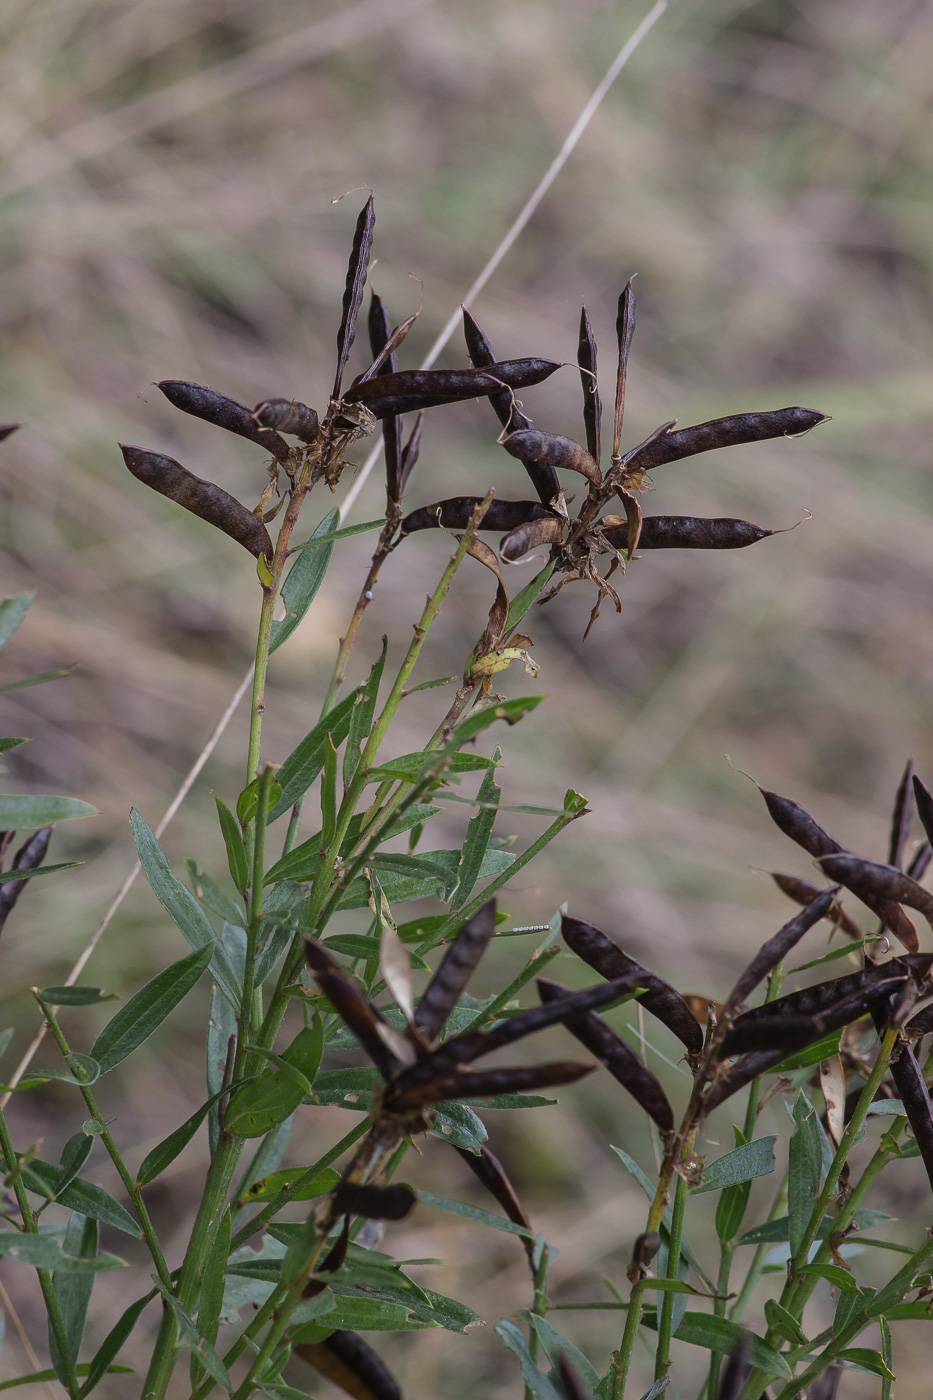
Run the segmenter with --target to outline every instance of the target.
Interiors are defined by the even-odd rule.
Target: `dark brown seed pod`
[[[914,775],[913,759],[908,759],[897,789],[892,816],[892,823],[889,841],[888,864],[899,868],[903,868],[903,859],[913,812],[913,798],[912,779]]]
[[[744,1344],[741,1340],[728,1359],[716,1396],[716,1400],[738,1400],[746,1380],[751,1370],[751,1366],[747,1358]],[[808,1392],[812,1396],[814,1391]]]
[[[408,440],[402,452],[398,486],[398,497],[401,498],[411,472],[419,457],[424,417],[424,413],[420,412],[417,417]]]
[[[928,841],[933,843],[933,794],[925,784],[917,775],[913,775],[912,784],[918,816],[924,829]]]
[[[829,1365],[813,1382],[808,1389],[808,1400],[836,1400],[840,1380],[843,1373],[843,1364],[837,1362]]]
[[[356,318],[361,302],[366,279],[372,245],[375,218],[372,194],[358,217],[348,266],[342,308],[341,320],[337,335],[338,357],[332,399],[339,399],[343,376],[350,350],[355,340]]]
[[[502,1208],[509,1220],[526,1230],[529,1237],[522,1237],[522,1243],[531,1262],[534,1255],[533,1226],[507,1174],[499,1161],[484,1145],[477,1154],[460,1146],[454,1148],[480,1182]]]
[[[781,1005],[783,998],[754,1010],[761,1012],[773,1008],[779,1008],[771,1015],[739,1017],[722,1041],[721,1052],[723,1057],[778,1049],[786,1056],[859,1019],[902,990],[907,980],[903,975],[881,979],[826,1006],[818,1015],[796,1014]]]
[[[613,979],[628,976],[634,978],[637,986],[644,989],[639,999],[641,1005],[670,1029],[685,1045],[691,1053],[700,1053],[703,1045],[703,1032],[681,996],[665,981],[625,953],[610,937],[588,922],[565,916],[562,920],[562,935],[569,947],[585,962],[604,977]]]
[[[829,914],[838,892],[838,885],[817,893],[801,913],[787,923],[770,939],[765,943],[740,976],[726,1001],[723,1016],[727,1017],[736,1011],[758,985],[799,941],[809,929]]]
[[[800,436],[828,419],[828,415],[801,407],[789,407],[784,409],[730,416],[708,421],[677,431],[667,433],[627,459],[631,468],[644,471],[713,449],[788,436]]]
[[[812,816],[799,804],[774,792],[759,788],[771,818],[782,832],[816,859],[829,855],[848,854],[842,846],[814,820]],[[899,905],[891,900],[880,900],[872,895],[862,901],[881,919],[887,929],[911,952],[917,947],[917,935],[913,925]]]
[[[659,1080],[643,1063],[621,1037],[601,1016],[591,1012],[581,1016],[568,1018],[565,1022],[566,1028],[594,1055],[601,1061],[609,1072],[636,1100],[664,1133],[674,1129],[673,1111]],[[543,1002],[557,1001],[571,994],[569,989],[558,982],[539,977],[536,984]]]
[[[561,435],[544,433],[532,428],[512,432],[502,442],[502,446],[514,457],[522,461],[540,461],[559,469],[570,469],[583,475],[597,488],[603,481],[598,465],[589,452],[572,439]]]
[[[933,1107],[923,1074],[910,1046],[903,1043],[891,1061],[891,1074],[919,1149],[930,1182],[933,1187]]]
[[[616,326],[619,354],[615,402],[612,458],[614,463],[619,460],[621,438],[624,415],[628,359],[635,328],[635,312],[636,306],[632,278],[630,278],[619,299]]]
[[[383,371],[384,364],[386,373],[395,372],[396,366],[396,352],[406,338],[408,333],[418,318],[420,312],[415,312],[392,330],[391,326],[385,343],[376,354],[372,364],[354,381],[354,385],[368,381],[379,376]]]
[[[566,1400],[592,1400],[586,1388],[563,1352],[557,1352],[555,1358],[555,1365]]]
[[[135,478],[222,531],[240,544],[256,557],[264,556],[271,561],[274,551],[271,539],[263,523],[249,510],[220,486],[197,477],[172,458],[158,452],[121,444],[121,450],[126,466]]]
[[[304,944],[305,959],[321,989],[356,1037],[385,1080],[390,1081],[400,1067],[400,1062],[386,1043],[393,1033],[354,978],[339,964],[323,946],[310,937],[306,937]]]
[[[319,427],[318,415],[315,410],[297,400],[271,399],[258,404],[253,412],[254,418],[265,428],[270,428],[299,438],[306,443],[313,443],[318,435]]]
[[[521,524],[516,527],[500,541],[500,555],[506,562],[515,562],[533,549],[545,545],[549,546],[559,543],[563,536],[563,528],[560,520],[553,516],[545,516]]]
[[[260,427],[250,410],[244,405],[206,386],[183,380],[164,380],[156,385],[176,408],[254,442],[263,447],[279,460],[286,461],[289,451],[288,444],[273,429]]]
[[[321,1342],[295,1344],[293,1351],[355,1400],[403,1400],[401,1389],[377,1353],[355,1331],[335,1330]]]
[[[447,499],[418,509],[406,516],[401,525],[401,535],[431,528],[464,529],[469,524],[473,514],[484,498],[477,495]],[[482,530],[511,530],[527,522],[554,518],[542,504],[532,501],[510,501],[494,498],[489,505],[479,527]]]
[[[930,1004],[918,1013],[907,1022],[904,1028],[905,1033],[914,1037],[920,1037],[933,1032],[933,1004]]]
[[[19,423],[2,423],[0,426],[0,441],[3,441],[19,428],[23,425]]]
[[[441,1075],[392,1094],[386,1098],[385,1105],[388,1110],[406,1116],[429,1105],[446,1101],[488,1097],[504,1094],[520,1093],[578,1081],[599,1067],[593,1062],[561,1061],[532,1066],[499,1068],[486,1071],[461,1071]]]
[[[436,1038],[479,962],[495,932],[496,922],[496,901],[490,900],[463,926],[447,949],[441,962],[429,983],[415,1011],[415,1025],[429,1042]]]
[[[861,898],[863,893],[873,900],[882,899],[905,904],[923,914],[929,921],[933,923],[933,895],[895,866],[867,860],[855,855],[845,854],[832,854],[819,858],[819,863],[829,877],[836,880]]]
[[[382,375],[354,386],[346,393],[345,402],[361,402],[378,418],[490,395],[502,390],[503,386],[518,389],[540,383],[561,367],[558,363],[538,358],[493,363],[487,370],[470,369],[450,370],[404,370],[391,375]]]
[[[336,1273],[343,1265],[347,1256],[350,1239],[350,1218],[348,1214],[344,1218],[342,1228],[336,1240],[321,1263],[317,1267],[318,1273]]]
[[[401,473],[401,427],[398,417],[388,416],[383,420],[383,435],[386,470],[387,495],[390,502],[396,503],[400,500],[402,488]],[[392,332],[391,324],[386,307],[381,297],[372,291],[368,323],[369,340],[373,358],[379,357],[388,345]],[[385,368],[389,374],[397,371],[397,356],[390,351],[385,361]]]
[[[577,360],[580,367],[584,401],[583,414],[588,451],[598,465],[601,458],[601,404],[597,380],[597,348],[585,305],[581,312]]]
[[[38,868],[43,862],[47,853],[52,833],[52,826],[47,826],[35,832],[17,852],[10,868],[16,870]],[[0,872],[0,931],[29,881],[19,880],[2,883],[2,872]]]
[[[689,549],[720,550],[745,548],[777,533],[741,519],[725,518],[700,518],[676,516],[643,516],[638,544],[638,550],[671,549]],[[627,526],[611,526],[604,531],[607,540],[616,548],[625,548],[627,544]]]
[[[906,873],[913,879],[919,882],[923,877],[928,869],[933,858],[933,847],[927,840],[915,853]]]
[[[819,887],[804,879],[791,875],[778,872],[769,872],[771,877],[782,891],[796,903],[806,906],[820,893]],[[825,917],[837,927],[854,939],[864,938],[864,931],[854,920],[850,918],[838,901],[834,901]]]
[[[417,1198],[411,1188],[403,1185],[382,1186],[347,1182],[341,1182],[333,1193],[333,1216],[345,1213],[374,1219],[398,1221],[405,1218],[414,1207]]]

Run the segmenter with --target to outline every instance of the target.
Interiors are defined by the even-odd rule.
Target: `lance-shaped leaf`
[[[332,396],[335,400],[339,398],[343,376],[350,350],[355,340],[356,318],[361,302],[366,279],[372,245],[375,218],[372,194],[358,217],[348,266],[342,308],[341,322],[337,334],[338,359]]]
[[[167,455],[133,446],[120,444],[126,467],[138,480],[230,536],[256,557],[264,556],[271,561],[273,550],[271,539],[262,522],[248,509],[221,487],[196,476]]]
[[[883,899],[905,904],[921,913],[933,924],[933,894],[922,888],[917,882],[894,866],[868,860],[849,854],[833,854],[819,858],[819,863],[827,874],[861,898],[866,893],[872,900]],[[918,951],[915,941],[910,951]]]
[[[300,401],[283,399],[268,399],[257,405],[253,412],[253,417],[265,428],[271,428],[299,438],[309,444],[315,441],[319,430],[319,422],[317,412]]]
[[[542,461],[556,468],[572,470],[581,474],[595,487],[601,486],[602,479],[598,464],[590,453],[571,438],[561,435],[549,434],[528,427],[509,434],[502,442],[502,446],[514,457],[521,461]]]
[[[377,419],[450,403],[493,394],[504,387],[519,389],[542,382],[560,367],[559,363],[539,358],[527,358],[494,363],[486,370],[470,369],[450,370],[408,370],[382,376],[357,384],[347,391],[344,402],[364,404]]]
[[[671,549],[687,549],[720,550],[745,548],[778,532],[760,527],[748,521],[730,518],[698,518],[686,516],[643,516],[637,546],[638,550]],[[612,524],[604,530],[605,537],[614,548],[627,548],[629,526]]]
[[[468,352],[473,366],[477,368],[486,368],[496,363],[496,357],[489,342],[470,313],[463,309],[464,333]],[[505,390],[490,396],[490,401],[503,427],[510,431],[531,427],[531,422],[518,406],[513,395]],[[553,467],[541,462],[529,461],[523,464],[541,501],[546,504],[559,495],[560,485]]]
[[[41,865],[47,853],[52,833],[52,826],[45,826],[33,834],[17,852],[12,863],[11,871],[37,870]],[[3,879],[3,874],[9,875],[10,871],[0,873],[0,931],[25,887],[25,881],[21,879],[17,880]]]
[[[827,855],[848,854],[844,848],[799,804],[774,792],[759,788],[771,818],[783,833],[817,859]],[[890,900],[880,900],[870,895],[862,901],[881,919],[885,926],[910,951],[916,951],[917,937],[915,927],[898,904]]]
[[[383,419],[383,436],[386,473],[387,496],[389,501],[396,503],[401,499],[402,488],[401,475],[401,426],[398,417],[390,415]],[[369,341],[374,360],[384,356],[392,336],[392,329],[387,310],[381,297],[372,291],[368,323]],[[383,359],[387,373],[395,373],[397,369],[397,359],[393,349],[389,349]]]
[[[901,1044],[891,1061],[891,1072],[896,1088],[915,1139],[930,1182],[933,1187],[933,1107],[924,1075],[909,1044]]]
[[[636,985],[644,990],[639,1000],[641,1005],[671,1030],[692,1053],[700,1053],[703,1045],[703,1031],[681,996],[665,981],[628,955],[610,938],[589,922],[565,916],[562,920],[562,934],[566,943],[582,960],[606,978],[632,977]]]
[[[598,466],[601,456],[601,402],[598,389],[597,375],[597,348],[585,305],[581,312],[577,361],[580,367],[584,401],[583,414],[588,451]]]
[[[624,415],[628,359],[635,328],[635,312],[636,306],[633,285],[633,278],[630,278],[619,299],[616,324],[619,353],[615,402],[612,458],[614,463],[619,460],[621,438]]]
[[[399,1037],[367,997],[359,983],[313,938],[305,937],[305,958],[319,985],[334,1007],[352,1031],[387,1083],[393,1078],[403,1061],[392,1048]]]
[[[496,924],[496,900],[489,900],[468,920],[447,949],[415,1011],[415,1024],[429,1042],[437,1036],[479,962],[495,932]]]
[[[667,463],[717,448],[788,436],[800,436],[819,424],[828,420],[829,416],[817,411],[795,406],[777,410],[728,416],[664,434],[628,457],[628,465],[633,469],[645,471]]]
[[[446,499],[417,509],[405,517],[401,525],[401,535],[432,528],[463,529],[469,524],[474,512],[485,498],[478,496],[466,496]],[[511,501],[495,498],[490,503],[478,528],[482,530],[512,530],[526,522],[555,519],[544,505],[534,501]]]
[[[520,525],[511,530],[500,542],[500,555],[507,562],[515,562],[535,548],[559,544],[563,536],[563,528],[560,520],[552,516],[546,518],[536,519]]]
[[[820,892],[820,888],[811,882],[796,876],[778,872],[769,872],[780,890],[797,904],[807,906]],[[848,934],[851,938],[861,940],[864,936],[864,931],[845,911],[839,901],[834,901],[826,915],[836,926]]]
[[[601,1061],[609,1072],[636,1100],[664,1133],[674,1129],[673,1111],[659,1081],[619,1035],[601,1016],[591,1012],[583,1015],[569,1018],[565,1022],[567,1029],[593,1054]],[[538,977],[536,984],[543,1002],[557,1001],[570,995],[570,990],[558,982]]]
[[[397,1221],[406,1218],[416,1203],[415,1193],[410,1187],[402,1185],[382,1186],[344,1181],[339,1184],[333,1195],[333,1212],[335,1216],[344,1212],[373,1219]]]
[[[534,1251],[533,1226],[507,1174],[499,1161],[487,1147],[483,1146],[478,1154],[460,1147],[455,1149],[480,1182],[503,1209],[508,1219],[528,1232],[521,1240],[531,1261]]]
[[[244,405],[206,386],[184,380],[164,380],[156,385],[176,408],[254,442],[269,451],[278,459],[284,461],[288,455],[288,444],[272,428],[261,427],[253,413]]]
[[[293,1351],[355,1400],[402,1400],[401,1389],[378,1354],[355,1332],[337,1329],[322,1341],[313,1343],[296,1343]]]
[[[486,1071],[461,1071],[444,1074],[391,1094],[385,1104],[396,1113],[408,1113],[432,1104],[452,1100],[471,1099],[526,1092],[530,1090],[574,1082],[594,1071],[598,1066],[592,1062],[560,1061],[533,1066],[498,1068]],[[430,1066],[432,1058],[421,1063]]]
[[[740,976],[725,1003],[723,1017],[730,1015],[743,1003],[754,989],[799,941],[807,931],[829,913],[838,890],[838,885],[819,892],[801,913],[787,923],[770,939],[765,943]]]
[[[914,776],[914,768],[912,759],[908,759],[896,792],[892,816],[892,823],[889,840],[888,864],[899,868],[903,868],[903,859],[913,812],[913,797],[912,780]]]

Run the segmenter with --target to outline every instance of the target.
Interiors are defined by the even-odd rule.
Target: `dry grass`
[[[674,7],[637,55],[540,211],[474,309],[500,353],[574,358],[579,300],[586,298],[609,370],[615,297],[625,277],[638,270],[639,320],[630,385],[631,442],[674,414],[686,422],[745,409],[804,402],[834,415],[818,434],[662,468],[650,509],[743,516],[800,529],[733,556],[650,555],[628,572],[621,620],[605,614],[584,648],[579,641],[589,602],[571,588],[532,621],[548,704],[511,736],[506,800],[552,804],[572,781],[594,810],[506,901],[523,922],[549,916],[560,900],[615,932],[686,990],[720,995],[745,954],[784,914],[778,895],[754,867],[806,869],[767,822],[759,797],[721,755],[803,802],[847,843],[881,856],[890,796],[907,753],[933,773],[933,520],[929,460],[933,347],[928,105],[933,58],[933,13],[915,0],[710,3]],[[14,786],[74,793],[97,803],[103,816],[60,843],[89,862],[77,875],[36,887],[3,938],[7,1023],[33,1027],[21,986],[58,980],[92,929],[133,857],[125,813],[134,802],[155,822],[246,667],[257,602],[237,550],[143,494],[121,467],[117,439],[161,448],[252,499],[265,481],[257,452],[172,411],[149,385],[161,376],[200,379],[251,403],[272,393],[324,401],[355,198],[332,208],[330,198],[359,183],[377,191],[376,285],[398,319],[426,299],[413,353],[426,348],[553,154],[641,7],[589,0],[434,3],[399,0],[307,6],[298,0],[9,0],[0,23],[0,315],[0,416],[28,424],[3,449],[3,591],[40,590],[30,620],[7,654],[15,676],[78,662],[73,679],[6,698],[5,732],[34,736],[8,763]],[[615,1099],[589,1090],[527,1122],[527,1136],[499,1142],[561,1254],[554,1277],[568,1296],[595,1296],[640,1229],[641,1203],[601,1144],[632,1123]],[[273,668],[268,755],[281,758],[315,718],[332,647],[365,563],[367,537],[346,543],[311,619]],[[396,1243],[398,1254],[457,1258],[429,1281],[472,1302],[492,1322],[522,1297],[520,1252],[455,1230],[423,1210]],[[509,480],[515,466],[495,447],[493,418],[481,406],[436,413],[409,494],[411,505]],[[462,1341],[434,1334],[390,1344],[424,1359],[412,1395],[514,1395],[517,1378],[489,1328]],[[189,1073],[193,1025],[159,1048],[119,1111],[122,1140],[139,1131],[139,1157],[201,1097]],[[133,988],[178,947],[147,890],[137,889],[91,965],[94,982]],[[446,557],[446,542],[426,533],[393,558],[366,622],[364,646],[411,614]],[[165,840],[172,858],[218,859],[208,788],[237,791],[243,726],[236,723]],[[425,675],[455,671],[489,602],[486,576],[464,576]],[[554,432],[578,429],[578,382],[569,370],[526,398],[531,412]],[[53,1091],[18,1106],[18,1141],[46,1135],[57,1151],[75,1106]],[[181,1167],[157,1210],[180,1225],[193,1168]],[[599,1312],[572,1327],[601,1356],[614,1334]],[[895,1214],[922,1206],[921,1176],[904,1164]],[[417,1171],[425,1183],[452,1169],[432,1144]],[[380,511],[375,481],[355,509],[360,520]],[[120,1280],[102,1279],[108,1310],[120,1306]],[[904,1367],[918,1337],[903,1324]],[[22,1363],[11,1338],[3,1375]]]

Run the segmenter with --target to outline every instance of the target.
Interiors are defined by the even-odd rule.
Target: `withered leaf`
[[[335,1330],[319,1343],[296,1343],[293,1351],[355,1400],[403,1400],[401,1389],[377,1353],[355,1331]]]
[[[795,902],[801,905],[808,905],[820,892],[819,887],[807,880],[788,874],[770,871],[771,877],[782,891]],[[826,916],[838,927],[855,939],[864,938],[864,931],[845,911],[839,901],[834,901]]]
[[[569,1031],[593,1054],[601,1061],[609,1072],[636,1100],[663,1132],[673,1131],[674,1125],[673,1111],[660,1082],[614,1029],[601,1017],[593,1012],[566,1019],[565,1024]],[[555,981],[539,977],[536,984],[543,1002],[557,1001],[570,995],[570,989]]]
[[[745,548],[776,533],[745,520],[729,518],[700,518],[676,516],[643,516],[637,548],[641,550],[668,549],[692,549],[717,550]],[[618,526],[610,526],[605,532],[606,538],[616,548],[627,548],[628,529]]]
[[[583,414],[588,451],[598,466],[601,456],[601,404],[597,380],[597,348],[585,305],[581,312],[577,360],[580,367],[584,401]]]
[[[362,383],[379,376],[385,363],[387,373],[396,372],[396,352],[419,316],[420,312],[415,312],[394,329],[390,329],[385,342],[378,351],[374,351],[375,358],[367,370],[359,376],[355,383]]]
[[[415,1011],[415,1025],[429,1042],[437,1036],[476,967],[495,932],[496,920],[496,901],[490,899],[467,922],[448,946],[441,962],[429,983]]]
[[[808,905],[766,942],[741,974],[726,1001],[724,1015],[734,1012],[747,998],[753,990],[815,924],[828,915],[838,892],[838,885],[817,893]]]
[[[913,798],[912,781],[914,774],[914,767],[912,759],[908,759],[896,792],[889,843],[888,864],[899,868],[903,868],[903,859],[913,811]]]
[[[479,496],[467,496],[446,499],[420,508],[407,515],[400,526],[402,535],[429,528],[463,529],[468,525],[477,506],[485,499]],[[554,518],[545,506],[535,501],[510,501],[494,498],[489,505],[479,527],[482,530],[512,530],[528,521],[537,521]]]
[[[542,461],[556,468],[569,469],[584,475],[593,486],[601,485],[602,477],[597,463],[589,452],[572,439],[561,435],[544,433],[532,428],[526,428],[510,433],[502,442],[502,446],[513,456],[522,461]]]
[[[503,385],[517,389],[540,383],[561,367],[555,362],[538,358],[528,358],[492,364],[488,369],[430,370],[404,370],[357,384],[346,392],[345,402],[361,402],[378,418],[489,395],[502,390]]]
[[[799,436],[828,419],[828,415],[801,407],[789,407],[783,409],[724,417],[665,434],[626,459],[631,468],[643,471],[677,460],[717,448],[788,436]]]
[[[313,443],[318,435],[319,424],[317,412],[300,401],[283,399],[270,399],[259,403],[253,411],[253,417],[265,428],[270,428],[298,437],[306,443]]]
[[[582,960],[606,978],[632,977],[637,986],[645,989],[639,999],[641,1005],[670,1029],[692,1053],[700,1053],[703,1045],[703,1032],[681,996],[665,981],[625,953],[612,939],[588,922],[565,916],[562,920],[562,934],[566,943]]]
[[[289,454],[288,444],[271,428],[261,427],[250,410],[244,405],[206,386],[183,380],[163,380],[157,386],[175,407],[189,414],[257,443],[283,462]]]
[[[515,527],[500,541],[500,555],[507,562],[515,562],[533,549],[545,545],[552,545],[561,542],[563,530],[560,520],[553,516],[544,516],[530,520]]]
[[[614,462],[619,461],[621,437],[624,415],[628,359],[635,327],[635,300],[632,277],[630,278],[619,299],[616,325],[619,353],[615,402],[612,458]]]
[[[366,279],[372,245],[375,218],[372,194],[357,219],[347,273],[342,308],[341,320],[337,335],[338,359],[332,396],[335,400],[339,398],[343,376],[350,350],[355,340],[356,318],[361,302]]]
[[[344,1213],[376,1219],[397,1221],[406,1218],[416,1203],[416,1195],[409,1187],[402,1185],[382,1186],[345,1181],[340,1183],[333,1193],[333,1216]]]
[[[402,452],[398,486],[398,496],[400,500],[410,474],[418,459],[423,428],[424,412],[419,412],[409,437]]]
[[[140,481],[222,531],[239,543],[257,558],[263,556],[271,560],[274,550],[269,534],[260,520],[242,504],[220,486],[197,477],[172,458],[160,453],[133,446],[120,444],[126,467]]]
[[[827,1128],[834,1145],[838,1148],[844,1131],[845,1121],[846,1079],[841,1057],[838,1054],[822,1062],[819,1067],[820,1075],[820,1084],[824,1099]]]

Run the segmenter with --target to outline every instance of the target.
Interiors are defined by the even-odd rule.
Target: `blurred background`
[[[542,675],[508,674],[501,690],[546,692],[549,700],[507,737],[503,801],[556,806],[572,784],[593,809],[515,883],[503,904],[520,924],[546,920],[564,900],[689,993],[721,997],[750,953],[789,913],[764,870],[812,871],[769,822],[757,790],[723,758],[806,805],[847,847],[884,859],[892,794],[907,756],[933,776],[933,544],[930,136],[933,12],[922,0],[713,0],[673,2],[611,91],[568,165],[473,309],[501,358],[530,354],[574,361],[581,301],[600,341],[604,400],[612,398],[616,297],[637,271],[638,323],[628,379],[627,446],[674,416],[686,424],[733,412],[805,403],[834,417],[811,436],[719,452],[658,469],[648,512],[746,517],[786,533],[734,554],[646,553],[622,580],[623,616],[608,609],[582,644],[592,597],[577,584],[527,620]],[[649,6],[596,0],[160,0],[7,0],[0,23],[0,418],[25,425],[2,448],[2,594],[38,590],[29,618],[4,654],[5,681],[74,664],[70,678],[3,697],[3,732],[33,738],[5,762],[7,788],[79,795],[102,814],[56,833],[54,855],[85,867],[30,889],[4,931],[3,1024],[16,1027],[5,1076],[38,1024],[25,987],[61,982],[131,866],[130,805],[156,824],[249,666],[259,605],[253,569],[235,545],[145,490],[124,471],[117,441],[162,449],[254,505],[267,481],[261,450],[171,409],[152,382],[169,376],[207,383],[250,405],[272,395],[326,404],[349,243],[364,186],[376,191],[375,285],[397,322],[424,303],[401,360],[416,365],[539,180],[605,69]],[[618,1142],[651,1170],[651,1142],[621,1092],[590,1083],[511,1125],[488,1113],[490,1136],[559,1254],[552,1298],[609,1301],[603,1274],[620,1283],[645,1204],[606,1142]],[[396,1256],[448,1259],[418,1279],[471,1304],[489,1324],[460,1339],[438,1331],[376,1340],[415,1396],[515,1396],[519,1375],[492,1324],[531,1299],[519,1246],[423,1209],[388,1237]],[[279,762],[316,720],[339,636],[365,573],[370,535],[343,543],[310,616],[273,662],[264,754]],[[205,1097],[197,1067],[206,1008],[204,989],[101,1096],[132,1166]],[[433,411],[407,497],[409,508],[459,493],[529,494],[485,403]],[[424,532],[391,558],[365,622],[350,679],[364,675],[384,630],[396,657],[450,550],[439,532]],[[184,947],[142,880],[104,937],[85,978],[128,995]],[[241,786],[247,721],[243,706],[163,840],[176,869],[188,854],[219,878],[223,865],[210,788],[232,801]],[[493,600],[488,573],[464,568],[418,675],[458,673]],[[53,1160],[84,1115],[63,1087],[15,1100],[16,1141]],[[206,1146],[200,1141],[150,1191],[175,1264]],[[523,398],[540,428],[580,435],[580,379],[569,368]],[[923,1172],[904,1162],[878,1205],[899,1218],[893,1237],[911,1239],[929,1211]],[[437,1194],[478,1200],[462,1165],[432,1139],[407,1174]],[[621,1329],[611,1311],[554,1315],[601,1369]],[[289,1161],[310,1161],[353,1120],[336,1109],[297,1124]],[[426,691],[402,718],[395,752],[417,747],[444,711],[446,691]],[[2,1274],[42,1358],[47,1353],[32,1278],[13,1263]],[[89,1337],[96,1346],[125,1304],[125,1277],[100,1276]],[[501,985],[526,942],[497,947],[477,989]],[[894,1341],[902,1379],[920,1357],[920,1328],[901,1323]],[[383,509],[377,470],[348,518],[371,520]],[[542,820],[504,814],[497,829],[526,843]],[[10,1325],[1,1377],[31,1367]],[[710,1131],[709,1156],[732,1145],[728,1113]],[[676,1359],[691,1392],[699,1353],[680,1345]],[[757,1183],[747,1223],[762,1219],[773,1187]],[[851,1373],[845,1396],[875,1395],[878,1381]],[[653,1058],[679,1102],[689,1081]],[[444,820],[452,845],[468,812],[455,806]],[[309,502],[309,527],[343,496]],[[506,575],[513,593],[532,575],[528,564]],[[291,1382],[329,1393],[296,1365]],[[457,336],[440,363],[466,362]],[[79,1041],[94,1015],[68,1022]],[[585,981],[568,960],[554,975]],[[113,1184],[102,1155],[93,1179]],[[662,1030],[652,1043],[677,1062]]]

